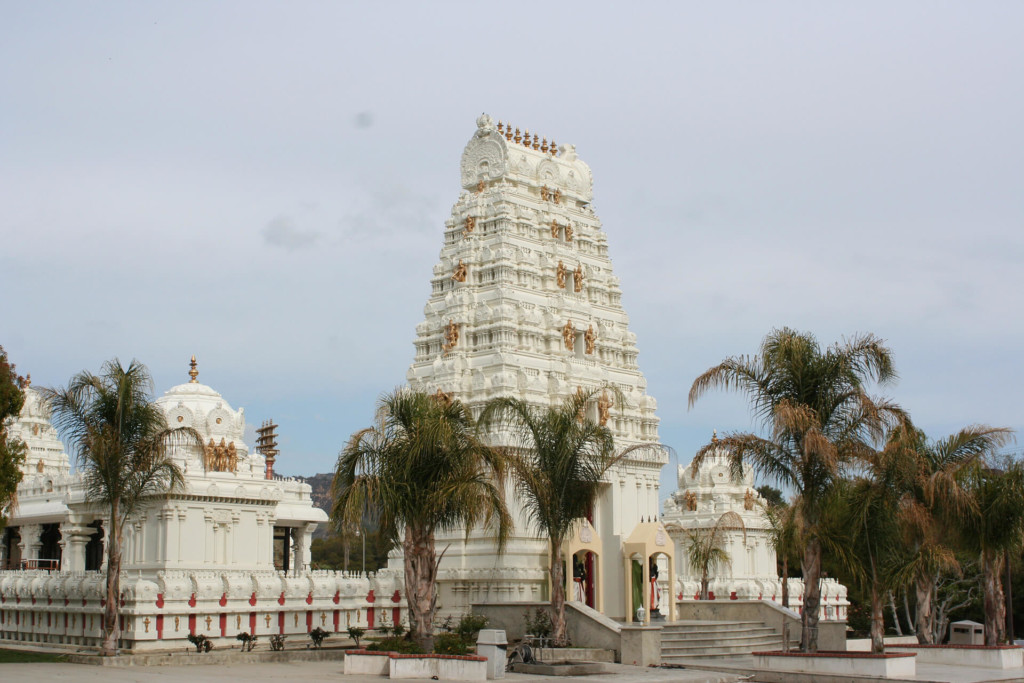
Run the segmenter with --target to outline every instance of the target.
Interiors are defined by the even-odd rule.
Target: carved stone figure
[[[546,186],[542,186],[540,191],[541,197],[543,201],[549,201],[551,197],[550,191]]]
[[[460,259],[458,264],[454,271],[451,279],[458,282],[465,282],[467,277],[467,272],[468,270],[462,259]]]
[[[480,179],[477,186],[477,193],[482,193],[486,187],[486,183],[484,179]]]
[[[451,318],[445,328],[444,335],[444,342],[442,346],[443,350],[447,352],[456,346],[459,340],[459,327]]]
[[[697,511],[697,499],[696,494],[692,491],[687,491],[684,497],[684,501],[686,505],[687,510],[692,511]]]
[[[590,325],[584,336],[585,346],[585,354],[593,354],[595,349],[596,335],[592,325]]]
[[[556,275],[556,279],[558,287],[564,289],[566,285],[567,277],[567,270],[563,262],[560,260],[557,267]]]
[[[559,227],[556,220],[552,220],[551,225],[551,234],[552,238],[558,238]]]
[[[573,228],[571,223],[567,223],[565,227],[565,236],[566,242],[571,242],[573,238]]]
[[[554,192],[552,197],[555,204],[559,204],[562,197],[562,193],[561,193],[560,189],[556,188]]]
[[[473,216],[467,216],[465,222],[465,227],[463,232],[463,236],[467,236],[474,231],[476,222],[476,218]]]
[[[579,264],[575,270],[573,274],[574,284],[574,291],[578,293],[582,292],[583,287],[584,273],[582,268],[582,264]]]
[[[606,391],[603,391],[597,405],[599,417],[599,424],[605,427],[610,416],[610,409],[614,406]]]
[[[753,491],[747,489],[744,496],[744,510],[753,510],[755,501],[755,497]]]
[[[563,340],[567,350],[572,351],[574,350],[575,336],[575,329],[570,318],[562,329]]]

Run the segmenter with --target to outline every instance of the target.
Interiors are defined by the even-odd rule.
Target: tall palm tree
[[[331,516],[336,529],[359,524],[368,506],[377,511],[382,532],[401,543],[404,554],[405,587],[412,635],[422,644],[430,646],[437,600],[436,581],[440,560],[435,547],[435,532],[480,526],[494,526],[501,551],[513,523],[504,503],[505,460],[499,452],[486,446],[474,436],[474,422],[462,403],[444,396],[398,389],[378,400],[377,425],[354,433],[338,458],[332,487],[334,499]]]
[[[863,335],[822,350],[814,336],[785,328],[772,331],[762,342],[759,355],[752,357],[730,357],[695,379],[689,394],[690,407],[711,388],[736,389],[747,395],[753,411],[770,435],[765,438],[752,433],[733,433],[701,448],[692,463],[695,472],[714,449],[723,448],[730,453],[736,475],[742,471],[742,463],[747,460],[759,475],[791,488],[795,493],[796,517],[803,543],[802,567],[804,582],[801,649],[808,652],[817,652],[817,626],[819,618],[822,545],[820,534],[821,504],[832,485],[842,476],[842,466],[853,458],[855,452],[883,436],[886,427],[904,418],[901,410],[889,402],[869,397],[864,386],[872,380],[884,385],[896,377],[890,350],[874,335]]]
[[[968,485],[977,504],[976,508],[964,518],[964,538],[967,547],[979,556],[982,568],[985,622],[985,644],[991,646],[1007,642],[1006,617],[1002,575],[1008,554],[1019,552],[1024,543],[1024,464],[1018,461],[1002,463],[1004,469],[992,469],[981,464],[975,465],[968,473]]]
[[[957,574],[960,570],[954,547],[955,534],[963,519],[977,512],[977,503],[967,485],[966,476],[973,467],[1007,443],[1011,436],[1010,430],[979,425],[968,427],[940,440],[930,441],[924,433],[909,426],[896,429],[888,448],[901,447],[913,463],[908,480],[902,483],[903,490],[899,518],[905,548],[896,579],[906,585],[913,585],[916,598],[916,632],[920,644],[934,644],[940,636],[935,621],[936,582],[941,572]]]
[[[605,473],[617,462],[636,450],[652,447],[646,444],[634,445],[616,454],[613,435],[609,429],[588,419],[585,414],[588,404],[598,392],[570,394],[558,407],[539,408],[516,398],[495,398],[487,404],[480,418],[480,430],[490,432],[503,432],[511,438],[509,447],[504,449],[515,476],[518,497],[539,534],[547,538],[549,545],[549,569],[551,585],[552,639],[557,645],[566,642],[565,601],[565,559],[563,555],[563,543],[579,520],[591,514]]]
[[[100,376],[84,371],[72,377],[67,387],[42,391],[49,404],[54,421],[83,474],[87,499],[107,506],[110,527],[106,533],[107,570],[101,654],[115,656],[120,633],[118,618],[120,588],[121,548],[125,523],[154,496],[183,488],[183,473],[171,457],[172,450],[180,445],[202,449],[202,439],[196,431],[189,427],[170,428],[161,409],[152,402],[152,381],[145,366],[133,360],[126,369],[116,358],[105,363]]]
[[[731,564],[731,558],[725,547],[725,530],[742,530],[744,543],[746,545],[746,530],[742,520],[736,512],[725,512],[711,528],[684,529],[688,541],[687,554],[689,568],[692,572],[700,574],[700,600],[709,600],[709,582],[711,574]]]

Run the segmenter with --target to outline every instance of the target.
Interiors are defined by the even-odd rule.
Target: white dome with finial
[[[190,361],[189,381],[171,388],[154,402],[163,410],[169,427],[190,427],[197,430],[208,450],[232,447],[238,462],[248,458],[249,449],[244,441],[245,419],[243,408],[236,410],[216,391],[209,386],[198,382],[198,366],[194,355]],[[203,466],[202,453],[187,458],[189,470],[194,465]],[[251,466],[237,466],[237,473],[247,472]]]

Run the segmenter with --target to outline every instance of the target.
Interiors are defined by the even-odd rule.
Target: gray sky
[[[658,399],[662,438],[686,462],[712,431],[752,426],[740,395],[711,395],[688,412],[685,397],[695,376],[728,355],[753,352],[770,328],[785,325],[815,333],[823,343],[870,330],[891,344],[902,380],[888,392],[934,437],[976,422],[1022,429],[1024,262],[1024,2],[697,3],[332,3],[326,2],[22,3],[0,2],[0,343],[36,384],[55,385],[114,356],[144,361],[153,372],[159,393],[187,379],[187,360],[197,354],[201,376],[254,424],[271,417],[282,426],[281,473],[327,472],[350,433],[370,423],[375,397],[404,381],[449,209],[459,195],[459,157],[481,111],[576,147],[595,172],[595,198],[652,395]],[[662,497],[675,488],[674,466],[663,470]]]

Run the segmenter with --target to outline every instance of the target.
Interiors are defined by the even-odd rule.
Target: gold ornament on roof
[[[189,373],[190,379],[190,383],[197,383],[198,372],[197,367],[197,363],[195,355],[192,355],[190,363],[190,369]]]
[[[458,264],[455,269],[451,278],[453,280],[459,282],[465,282],[467,277],[468,270],[462,259],[460,259]]]
[[[556,274],[556,279],[558,287],[564,289],[566,285],[567,277],[567,270],[563,262],[560,260],[557,267]]]
[[[692,491],[687,491],[684,496],[684,500],[687,510],[692,511],[697,511],[697,499],[696,494]]]
[[[582,291],[583,287],[584,273],[580,263],[575,270],[573,274],[574,286],[574,291],[578,293]]]
[[[542,140],[540,148],[541,151],[546,154],[548,151],[548,143],[546,139],[546,137],[545,136]]]
[[[602,426],[606,426],[610,416],[610,410],[613,406],[613,403],[607,394],[607,390],[603,390],[598,402],[599,424]]]
[[[574,350],[575,336],[575,329],[570,318],[562,329],[563,340],[567,350],[572,351]]]
[[[237,452],[234,443],[226,443],[226,439],[222,438],[219,444],[215,444],[212,437],[204,450],[204,466],[206,471],[223,472],[236,472],[238,461]]]
[[[27,373],[24,379],[23,385],[24,389],[28,389],[31,385],[31,374]]]
[[[712,443],[718,443],[717,430],[715,430],[717,429],[713,430],[713,436],[711,440]]]
[[[499,120],[497,127],[499,134],[504,135],[504,126],[503,121]]]
[[[549,150],[552,155],[553,156],[557,156],[557,148],[555,140],[553,139],[550,144],[549,149]]]
[[[521,142],[522,138],[520,131],[517,126],[514,136],[514,141],[518,144]]]
[[[529,148],[530,144],[530,139],[531,137],[528,129],[525,129],[524,132],[523,141],[523,145]]]
[[[593,354],[595,350],[596,334],[592,325],[589,325],[584,337],[585,343],[585,354]]]
[[[539,140],[539,136],[536,134],[533,135],[533,139],[532,148],[535,150],[539,150],[540,145]]]
[[[457,346],[459,339],[459,326],[451,319],[450,319],[444,330],[444,341],[442,345],[443,350],[446,352]]]
[[[512,141],[513,137],[513,134],[511,124],[509,124],[506,128],[505,132],[505,136],[506,140],[511,141]]]

